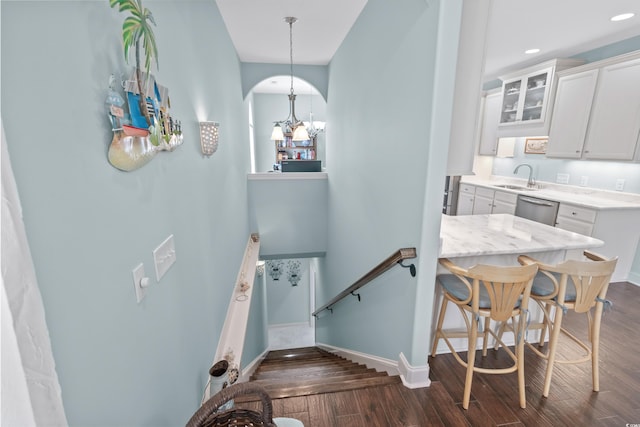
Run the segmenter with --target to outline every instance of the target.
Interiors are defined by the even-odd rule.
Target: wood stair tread
[[[265,387],[267,392],[272,399],[277,399],[290,397],[305,396],[316,394],[331,393],[372,387],[376,387],[401,383],[400,377],[394,376],[387,376],[382,376],[360,379],[345,380],[337,382],[332,382],[321,384],[314,384],[310,385],[303,382],[299,383],[294,383],[287,387],[271,388]],[[238,402],[253,401],[257,398],[247,396]]]
[[[401,379],[397,376],[390,376],[385,372],[380,372],[331,353],[316,347],[270,351],[251,377],[250,381],[257,382],[264,387],[272,399],[328,393],[389,385],[401,383]],[[256,397],[244,396],[237,399],[240,403],[254,401]]]
[[[352,374],[370,372],[376,372],[375,369],[370,368],[366,368],[366,366],[359,366],[355,367],[325,367],[317,369],[312,367],[310,368],[302,368],[294,370],[278,371],[273,371],[257,373],[251,376],[251,380],[257,380],[273,378],[274,379],[286,377],[303,377],[326,376],[331,376],[342,375],[352,373]]]
[[[384,376],[389,376],[384,372],[377,372],[374,370],[373,372],[355,373],[348,373],[340,375],[316,377],[297,376],[293,377],[285,377],[264,379],[260,379],[253,381],[262,385],[267,389],[283,386],[290,384],[319,384],[343,381],[354,379],[363,379]]]

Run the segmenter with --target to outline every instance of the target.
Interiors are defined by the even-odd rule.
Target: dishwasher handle
[[[519,200],[520,201],[521,201],[537,205],[549,207],[553,207],[554,206],[552,203],[544,201],[539,199],[525,197],[520,195]]]

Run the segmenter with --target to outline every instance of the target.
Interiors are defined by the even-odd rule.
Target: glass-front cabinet
[[[521,122],[542,121],[544,118],[550,87],[550,82],[553,70],[549,68],[533,74],[525,76],[514,80],[504,82],[503,87],[503,95],[500,124],[518,124]]]
[[[498,128],[498,137],[511,137],[541,135],[548,135],[551,113],[555,95],[557,79],[555,72],[582,64],[581,60],[555,59],[500,77],[502,84],[502,97]]]

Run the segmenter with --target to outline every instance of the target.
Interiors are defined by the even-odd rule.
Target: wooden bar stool
[[[521,255],[518,260],[524,265],[537,265],[539,269],[532,286],[531,297],[543,310],[544,317],[541,323],[529,325],[529,329],[542,329],[538,345],[543,348],[547,330],[549,331],[549,342],[545,352],[527,342],[528,346],[538,355],[547,360],[547,366],[542,396],[548,397],[554,364],[575,364],[592,360],[592,369],[593,391],[599,391],[599,371],[598,366],[601,317],[606,304],[611,304],[605,299],[611,277],[617,262],[617,258],[609,259],[589,251],[583,251],[587,260],[568,260],[556,265],[547,265],[527,256]],[[588,324],[588,336],[589,344],[562,328],[562,320],[568,309],[580,313],[586,313]],[[559,339],[561,333],[582,348],[586,352],[582,357],[570,359],[556,359],[556,352]]]
[[[463,408],[468,409],[474,372],[490,374],[505,374],[517,371],[520,402],[521,409],[526,407],[524,372],[524,333],[527,321],[529,296],[533,279],[538,269],[535,264],[524,266],[507,266],[477,265],[467,269],[461,268],[447,259],[440,259],[439,263],[452,273],[437,275],[437,281],[442,287],[444,296],[439,315],[431,354],[434,358],[439,340],[443,339],[458,362],[466,368],[466,376],[463,400]],[[478,338],[483,337],[483,347],[482,354],[486,357],[487,339],[490,334],[505,350],[513,361],[513,365],[503,368],[484,368],[474,366]],[[458,307],[464,319],[467,333],[442,330],[447,306],[449,301]],[[511,318],[516,342],[515,352],[505,345],[497,335],[490,328],[490,321],[506,322]],[[466,361],[458,354],[451,343],[449,338],[467,338],[468,342]],[[480,318],[484,318],[484,327],[482,332]]]

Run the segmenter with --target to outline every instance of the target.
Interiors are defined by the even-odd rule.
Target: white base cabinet
[[[640,209],[622,209],[596,210],[561,202],[556,222],[556,227],[584,235],[590,236],[604,241],[604,246],[592,250],[608,257],[618,257],[618,263],[611,281],[624,281],[628,279],[640,238]]]
[[[463,215],[498,214],[514,214],[516,209],[517,197],[516,193],[494,190],[465,183],[460,185],[458,200],[458,206],[457,215]]]
[[[457,211],[456,215],[471,215],[473,212],[473,208],[475,196],[475,186],[467,184],[460,184],[459,189]]]

